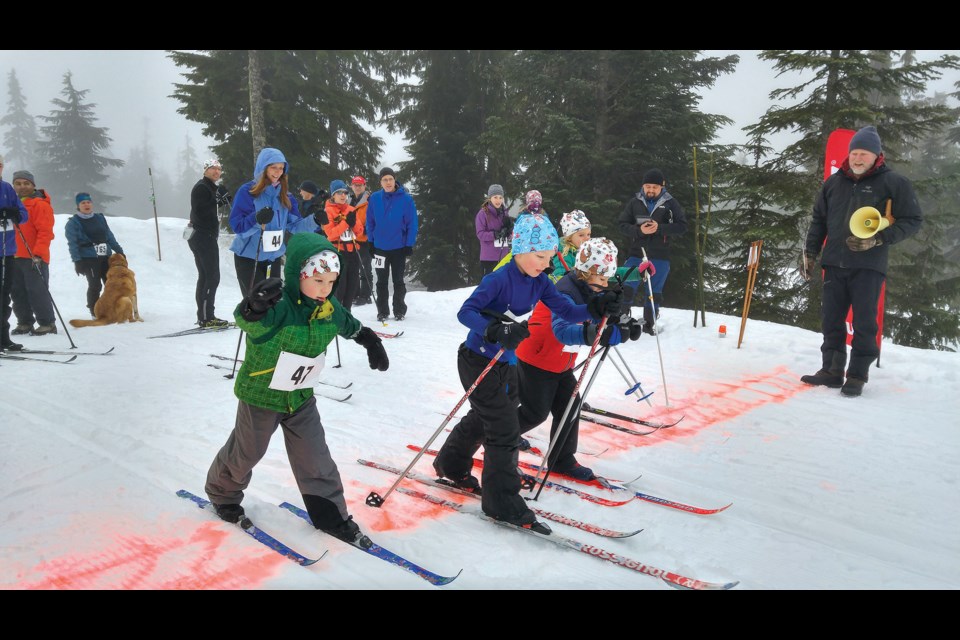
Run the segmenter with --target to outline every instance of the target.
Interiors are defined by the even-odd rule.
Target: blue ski
[[[459,570],[456,576],[449,577],[436,574],[415,564],[375,543],[370,548],[365,549],[356,545],[351,545],[369,554],[398,566],[435,585],[442,586],[450,583],[460,575]],[[306,511],[288,502],[283,502],[280,507],[290,511],[312,525],[312,521]]]
[[[318,559],[310,559],[296,552],[278,540],[259,529],[247,518],[243,518],[237,525],[246,533],[269,548],[303,566],[308,566],[314,564],[325,555],[326,551]],[[177,491],[179,497],[191,500],[200,508],[213,512],[213,507],[211,502],[187,491],[182,489]]]

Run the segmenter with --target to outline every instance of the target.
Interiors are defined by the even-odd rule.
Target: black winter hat
[[[655,168],[647,171],[643,176],[641,184],[655,184],[665,186],[665,177],[660,169]]]
[[[882,149],[879,134],[874,126],[865,126],[856,132],[852,138],[849,146],[848,151],[852,151],[856,149],[865,150],[870,152],[878,156],[882,154]]]
[[[389,167],[385,167],[380,170],[379,175],[381,179],[386,175],[394,176],[395,178],[395,173],[393,169]]]
[[[312,194],[316,196],[320,193],[320,188],[316,183],[312,181],[306,180],[300,185],[299,189],[307,192]]]

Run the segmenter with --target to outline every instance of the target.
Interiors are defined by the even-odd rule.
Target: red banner
[[[848,146],[856,131],[848,129],[836,129],[829,135],[827,145],[823,178],[825,182],[834,172],[838,171],[849,154]],[[885,281],[882,286],[878,302],[877,318],[878,330],[876,338],[878,349],[881,347],[885,297]],[[852,344],[853,334],[853,313],[851,308],[848,312],[846,321],[847,339],[847,345]]]

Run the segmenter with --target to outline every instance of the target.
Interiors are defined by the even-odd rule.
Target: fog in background
[[[87,91],[84,102],[95,104],[96,126],[106,127],[113,142],[104,155],[129,162],[132,152],[146,143],[151,152],[159,216],[186,217],[189,212],[189,188],[184,175],[194,172],[196,181],[202,174],[202,161],[210,155],[209,146],[214,142],[202,135],[202,124],[191,122],[176,111],[181,104],[171,97],[174,83],[184,81],[179,70],[163,51],[67,50],[20,51],[0,50],[0,115],[8,110],[8,74],[15,68],[31,116],[50,115],[53,98],[61,98],[63,75],[70,70],[75,89]],[[757,59],[757,51],[707,50],[703,56],[741,55],[735,74],[722,75],[700,104],[701,111],[729,116],[735,123],[721,129],[717,143],[745,143],[742,127],[752,124],[770,107],[769,92],[776,88],[794,86],[804,79],[800,74],[776,75],[771,63]],[[108,213],[143,218],[153,216],[148,176],[125,174],[125,168],[109,170],[109,179],[99,187],[109,193],[124,199],[107,207]],[[407,158],[402,137],[375,128],[387,144],[380,164],[393,165]],[[960,74],[952,72],[928,86],[930,91],[952,92]],[[179,157],[189,142],[198,161],[196,168],[183,167]],[[917,57],[928,61],[945,53],[960,54],[960,51],[920,51]],[[782,148],[794,140],[788,132],[770,140],[775,147]],[[249,167],[224,167],[228,171],[239,171],[252,177],[252,161]],[[4,170],[6,181],[20,168],[8,162]],[[316,176],[320,185],[338,176]],[[37,174],[38,186],[43,187],[43,175]],[[7,152],[0,142],[0,154]],[[37,120],[38,128],[47,123]]]

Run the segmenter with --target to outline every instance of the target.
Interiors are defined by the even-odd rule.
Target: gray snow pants
[[[239,401],[235,426],[226,443],[218,453],[208,472],[205,490],[211,502],[218,504],[239,504],[243,498],[243,491],[251,481],[253,468],[265,455],[271,438],[278,426],[282,426],[289,461],[312,522],[317,528],[328,529],[341,524],[348,516],[341,478],[325,440],[325,436],[315,398],[311,398],[292,414],[281,413]]]

